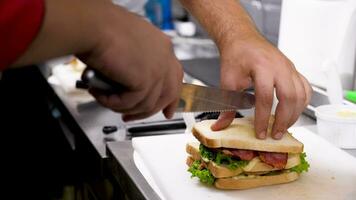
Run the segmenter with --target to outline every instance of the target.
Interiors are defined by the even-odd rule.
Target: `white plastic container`
[[[341,148],[350,149],[356,149],[356,106],[348,105],[324,105],[316,108],[315,115],[316,113],[317,121],[318,134],[326,139],[330,142]]]

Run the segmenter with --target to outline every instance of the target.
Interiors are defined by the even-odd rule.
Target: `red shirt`
[[[15,61],[18,57],[22,55],[34,39],[39,31],[44,15],[45,6],[44,5],[44,0],[0,0],[0,71],[5,69]]]

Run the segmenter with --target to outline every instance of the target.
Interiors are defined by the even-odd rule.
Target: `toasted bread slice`
[[[241,171],[241,169],[231,170],[226,167],[222,165],[220,166],[210,160],[207,164],[209,170],[210,170],[214,177],[218,178],[235,176],[241,174],[242,172],[253,173],[259,172],[260,173],[267,173],[271,171],[280,170],[278,169],[273,167],[261,161],[259,157],[256,157],[250,161]],[[186,152],[195,160],[201,160],[201,158],[199,150],[199,146],[200,144],[196,142],[191,142],[186,144]],[[300,164],[300,158],[299,154],[288,154],[288,158],[287,163],[285,169],[289,169],[296,166]]]
[[[220,148],[220,147],[241,149],[262,151],[271,152],[298,153],[303,153],[303,144],[296,139],[289,133],[285,133],[281,140],[275,140],[268,136],[265,140],[260,140],[255,138],[255,132],[253,123],[253,119],[249,118],[239,118],[234,120],[230,126],[222,130],[218,131],[212,131],[210,127],[217,120],[206,120],[199,122],[195,124],[192,130],[193,135],[204,145],[211,148]],[[270,127],[268,133],[270,135]]]
[[[190,167],[193,163],[195,160],[195,159],[189,156],[188,156],[186,160],[186,164]]]
[[[246,175],[244,174],[231,177],[223,178],[218,178],[216,177],[214,184],[215,187],[221,189],[246,189],[259,187],[263,186],[279,184],[291,182],[296,180],[299,178],[299,174],[295,172],[282,172],[281,174],[273,175],[267,175],[263,176],[257,175]],[[193,164],[194,160],[193,158],[189,156],[186,162],[189,167]]]
[[[259,187],[264,186],[273,185],[291,182],[296,180],[299,178],[299,174],[295,172],[283,172],[283,173],[276,175],[264,175],[266,176],[250,175],[248,176],[242,175],[229,178],[220,178],[216,179],[214,184],[216,188],[223,189],[247,189]]]

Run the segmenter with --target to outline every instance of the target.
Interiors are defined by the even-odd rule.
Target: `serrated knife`
[[[180,95],[180,101],[178,106],[175,112],[216,112],[233,111],[241,109],[248,109],[254,107],[255,100],[254,95],[248,92],[239,92],[210,87],[201,86],[187,83],[183,83]],[[92,69],[86,69],[83,74],[81,80],[77,81],[77,88],[87,89],[88,88],[94,88],[103,92],[107,94],[120,93],[126,90],[122,85],[107,78],[98,72]]]

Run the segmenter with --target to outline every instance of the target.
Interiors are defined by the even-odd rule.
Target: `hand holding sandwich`
[[[267,129],[273,101],[274,89],[276,90],[277,97],[279,101],[275,115],[275,121],[272,130],[272,137],[275,139],[281,139],[283,135],[287,130],[298,118],[308,103],[311,97],[311,88],[307,80],[300,74],[296,70],[292,62],[258,33],[251,19],[238,2],[234,0],[214,1],[207,1],[199,0],[193,1],[185,0],[181,0],[186,8],[196,15],[201,23],[208,31],[218,45],[221,56],[221,87],[226,89],[235,90],[242,90],[252,86],[255,86],[256,96],[255,129],[257,138],[264,139],[267,135]],[[224,113],[220,115],[219,119],[211,128],[214,130],[219,130],[225,128],[230,125],[235,115],[234,113]]]
[[[226,43],[221,45],[222,56],[221,67],[221,86],[226,89],[237,90],[242,90],[254,86],[256,98],[255,123],[255,129],[257,138],[264,139],[267,135],[267,128],[273,102],[274,89],[279,102],[275,114],[275,121],[272,130],[272,137],[275,139],[280,139],[290,126],[294,124],[306,106],[307,106],[311,96],[311,88],[308,82],[301,74],[297,72],[292,62],[257,33],[253,37]],[[222,113],[217,123],[212,126],[212,130],[219,130],[229,126],[235,115],[234,113]]]

